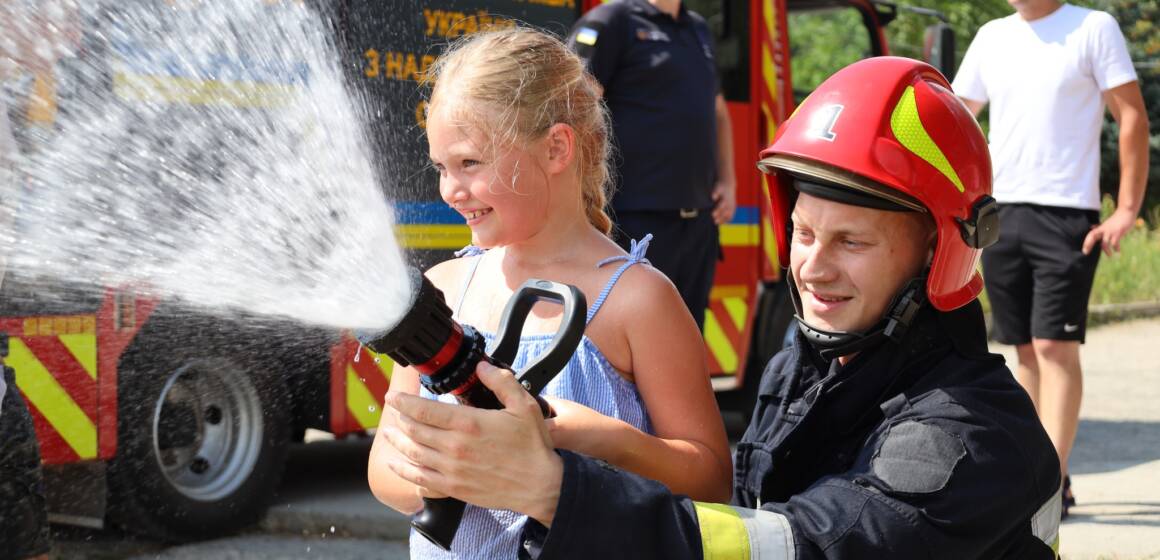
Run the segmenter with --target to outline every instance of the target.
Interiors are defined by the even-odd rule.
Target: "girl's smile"
[[[460,214],[464,216],[469,226],[477,224],[486,216],[492,212],[492,208],[483,208],[481,209],[470,210],[462,209],[456,209]]]

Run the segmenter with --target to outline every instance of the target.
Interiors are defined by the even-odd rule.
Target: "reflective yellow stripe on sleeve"
[[[782,515],[772,512],[733,507],[725,505],[694,502],[695,510],[698,517],[704,560],[791,560],[795,558],[793,535],[787,519]]]

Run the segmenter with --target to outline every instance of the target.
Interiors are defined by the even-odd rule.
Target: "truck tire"
[[[768,361],[786,346],[787,335],[794,326],[794,310],[785,283],[769,283],[764,285],[758,301],[758,308],[742,385],[739,389],[718,394],[718,402],[722,411],[741,415],[742,426],[748,425],[753,412],[762,374]]]
[[[256,522],[264,512],[280,482],[291,434],[289,398],[275,368],[260,366],[260,362],[222,344],[199,344],[196,338],[177,345],[139,344],[123,361],[119,374],[118,447],[108,469],[108,514],[111,521],[125,530],[172,542],[208,538],[238,531]],[[245,338],[235,331],[234,340]]]

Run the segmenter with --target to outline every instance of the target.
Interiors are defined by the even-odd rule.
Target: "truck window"
[[[719,81],[721,92],[728,101],[745,102],[749,101],[749,0],[689,0],[685,3],[689,9],[705,17],[713,37]]]
[[[877,50],[871,36],[865,14],[854,6],[826,7],[791,11],[788,15],[788,21],[791,68],[795,103],[799,103],[824,80],[838,70],[855,61],[875,55]]]

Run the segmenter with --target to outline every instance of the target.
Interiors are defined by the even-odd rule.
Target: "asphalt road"
[[[1160,560],[1160,317],[1104,326],[1091,330],[1082,354],[1086,391],[1071,469],[1078,504],[1061,530],[1061,551],[1065,560]],[[406,543],[407,520],[375,501],[366,488],[365,470],[368,441],[319,441],[294,448],[279,498],[260,525],[239,536],[195,544],[172,547],[134,539],[117,533],[71,530],[59,531],[54,557],[71,560],[172,559],[214,558],[231,559],[407,559]],[[1014,359],[1013,348],[994,345],[992,349]]]
[[[1105,325],[1090,331],[1081,353],[1085,391],[1076,443],[1069,463],[1077,505],[1061,528],[1061,551],[1065,560],[1160,560],[1160,317]],[[995,345],[991,350],[1003,353],[1011,364],[1015,358],[1014,348]]]
[[[322,441],[296,446],[292,449],[279,495],[262,523],[233,536],[210,541],[174,546],[142,539],[113,530],[98,531],[54,526],[54,549],[50,557],[57,560],[220,560],[403,560],[409,558],[406,542],[407,520],[375,502],[366,487],[365,473],[369,439],[348,441]]]

